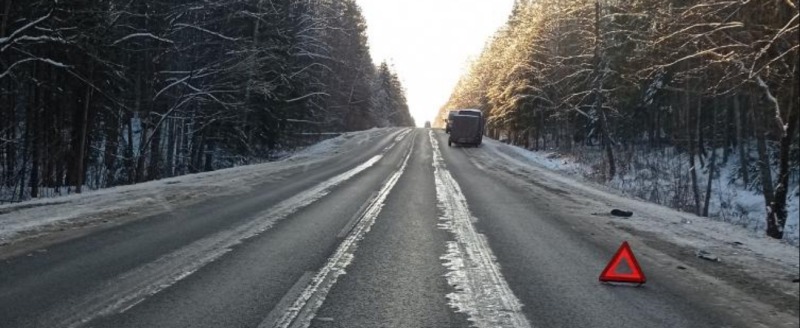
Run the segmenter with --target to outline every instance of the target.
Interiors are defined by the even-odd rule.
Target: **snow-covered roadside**
[[[726,183],[737,173],[732,171],[737,165],[737,158],[732,158],[729,165],[722,166],[719,173],[720,178],[715,179],[711,190],[712,194],[709,211],[711,219],[725,222],[745,227],[757,236],[764,234],[765,226],[764,217],[766,216],[763,196],[740,185]],[[671,197],[666,193],[675,187],[673,181],[655,173],[649,168],[642,168],[642,172],[633,172],[629,169],[624,171],[601,188],[618,194],[664,205],[665,198]],[[496,142],[495,147],[503,152],[569,176],[583,182],[588,182],[596,187],[599,185],[590,181],[586,177],[596,175],[592,168],[571,158],[555,152],[545,151],[536,152]],[[787,203],[788,219],[787,218],[785,242],[797,246],[800,242],[800,202],[794,193],[790,193]],[[670,150],[665,154],[659,154],[662,158],[654,159],[657,161],[664,160],[669,163],[658,163],[661,167],[685,165],[685,157]],[[698,181],[704,192],[708,177],[707,171],[698,170]],[[662,195],[652,195],[653,189],[662,190]],[[581,155],[592,157],[603,155],[599,153],[590,155]],[[641,181],[653,177],[658,181]],[[649,197],[655,197],[662,201],[647,199]],[[684,169],[688,173],[688,166]]]
[[[482,151],[471,153],[479,156],[482,163],[492,168],[529,176],[544,187],[558,189],[569,188],[570,192],[595,207],[585,214],[606,215],[611,206],[620,206],[635,213],[631,219],[612,219],[613,225],[627,231],[643,233],[681,248],[699,251],[704,250],[712,253],[726,263],[731,264],[748,275],[765,281],[790,295],[798,296],[798,285],[790,281],[797,277],[800,266],[800,254],[797,247],[784,242],[765,237],[763,232],[758,232],[739,226],[698,216],[628,197],[613,189],[583,179],[579,173],[580,169],[574,163],[565,165],[539,154],[493,140],[485,140]]]
[[[662,151],[655,151],[647,155],[653,158],[633,158],[631,167],[617,167],[618,175],[601,188],[630,197],[675,208],[683,208],[692,207],[690,193],[687,185],[680,185],[689,181],[689,170],[686,155],[669,149]],[[736,183],[729,183],[737,174],[739,164],[737,156],[731,156],[730,160],[719,168],[718,177],[712,182],[709,212],[709,218],[745,227],[757,235],[763,235],[766,230],[764,196],[747,189],[737,179]],[[503,144],[502,150],[507,154],[515,156],[570,176],[584,182],[594,181],[593,177],[599,174],[591,165],[583,163],[598,163],[603,161],[602,152],[582,152],[577,158],[550,151],[535,152]],[[787,201],[788,216],[784,241],[797,247],[800,243],[800,202],[795,192],[791,192]],[[707,169],[700,169],[697,173],[701,192],[705,192],[708,176]],[[675,171],[679,171],[681,176],[675,176]]]
[[[348,150],[357,149],[356,145],[400,130],[382,129],[373,129],[365,131],[346,133],[338,137],[326,140],[306,148],[280,161],[238,167],[171,178],[132,185],[115,187],[60,197],[41,199],[13,204],[0,205],[0,246],[35,236],[66,229],[66,227],[90,225],[123,217],[141,217],[168,211],[172,208],[198,202],[207,198],[240,193],[250,190],[253,186],[279,178],[286,171],[293,168],[312,165]]]

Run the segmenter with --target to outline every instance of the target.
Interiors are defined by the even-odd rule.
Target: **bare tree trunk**
[[[659,127],[657,123],[658,111],[656,107],[655,111],[653,108],[658,106],[648,106],[646,107],[648,130],[648,142],[651,149],[656,147],[656,131]]]
[[[205,143],[204,139],[204,133],[200,133],[200,134],[193,136],[191,151],[191,159],[189,168],[191,173],[198,173],[202,169],[200,169],[202,161],[202,151],[204,148]]]
[[[723,152],[722,165],[724,165],[728,163],[732,151],[733,141],[733,136],[731,128],[732,109],[729,105],[729,100],[727,97],[725,103],[724,116],[722,130],[722,147]],[[715,110],[720,107],[716,106]],[[718,101],[714,104],[718,105]]]
[[[526,149],[530,149],[530,144],[531,132],[529,127],[528,129],[526,129],[524,140],[524,148]]]
[[[125,170],[127,175],[126,179],[128,183],[134,183],[135,171],[134,148],[134,144],[133,123],[134,115],[131,113],[126,111],[125,116],[125,122],[127,129],[127,142],[125,150]]]
[[[6,161],[6,172],[5,180],[9,187],[13,185],[14,171],[16,171],[17,153],[17,149],[14,144],[7,144],[5,157]],[[7,140],[17,140],[17,131],[16,126],[18,126],[17,121],[14,114],[15,114],[16,102],[15,95],[7,95],[9,100],[8,109],[8,116],[10,119],[6,136]]]
[[[152,135],[150,139],[150,160],[149,167],[147,171],[147,180],[156,180],[161,178],[162,157],[161,150],[161,136],[162,126],[155,126],[153,129]]]
[[[609,130],[605,113],[601,110],[600,116],[601,118],[601,123],[603,132],[603,136],[604,142],[603,142],[607,160],[609,165],[608,169],[608,173],[607,180],[612,180],[616,174],[616,166],[614,154],[612,146],[612,140],[609,134]]]
[[[695,135],[697,139],[697,144],[696,153],[700,162],[701,168],[705,168],[705,153],[703,132],[701,128],[702,116],[702,106],[703,108],[702,100],[702,96],[698,96],[697,99],[696,115],[695,124]]]
[[[142,78],[143,70],[141,66],[137,64],[139,69],[136,73],[134,91],[134,107],[127,120],[128,122],[128,143],[129,155],[127,159],[128,163],[128,181],[132,184],[138,182],[138,166],[139,158],[144,155],[139,150],[138,154],[134,146],[133,119],[136,118],[139,123],[140,131],[139,133],[146,134],[143,119],[141,118],[143,93],[142,86]]]
[[[780,140],[780,153],[778,179],[773,201],[768,203],[767,214],[767,235],[773,238],[782,239],[784,235],[784,229],[788,214],[787,215],[786,202],[788,193],[789,177],[790,172],[789,163],[790,150],[797,126],[798,117],[800,110],[795,102],[797,95],[797,88],[800,87],[800,83],[795,83],[792,89],[787,108],[786,130]],[[795,81],[800,78],[800,66],[795,61]]]
[[[119,113],[120,116],[114,121],[109,122],[110,126],[107,130],[108,135],[105,141],[106,142],[104,163],[106,167],[106,176],[104,184],[105,187],[110,186],[115,184],[116,176],[117,157],[119,150],[119,131],[122,126],[121,117],[123,117],[122,113]]]
[[[689,168],[694,202],[694,213],[700,216],[700,204],[701,204],[697,179],[697,171],[695,158],[696,154],[692,122],[691,117],[691,104],[688,90],[689,90],[687,82],[687,89],[685,94],[686,118],[686,126],[688,138],[688,146],[690,170]]]
[[[539,114],[541,115],[538,115],[537,125],[535,133],[535,142],[534,149],[537,151],[541,150],[540,145],[541,133],[543,126],[543,115]]]
[[[139,152],[136,158],[135,173],[135,183],[137,183],[145,181],[146,161],[148,153],[147,142],[147,136],[149,133],[148,121],[147,123],[145,119],[140,119],[141,129],[139,147]]]
[[[171,177],[175,175],[175,163],[176,141],[176,135],[177,131],[176,127],[177,123],[175,119],[169,119],[167,131],[168,134],[167,139],[167,156],[165,166],[166,170],[165,171],[167,177]]]
[[[775,199],[770,165],[769,160],[769,156],[766,145],[766,134],[764,113],[762,109],[757,108],[753,110],[755,114],[754,126],[756,138],[756,144],[759,158],[757,163],[759,168],[761,184],[763,194],[765,202],[765,207],[767,207],[767,212],[770,211],[769,207]],[[773,221],[769,219],[769,214],[768,212],[767,220],[767,233],[770,234],[770,231],[777,231]]]
[[[38,115],[41,109],[41,95],[44,91],[40,91],[35,87],[31,88],[32,97],[28,100],[28,115],[26,121],[26,130],[28,149],[31,155],[30,186],[30,197],[35,198],[39,197],[38,193],[39,177],[39,151],[38,146],[39,120]],[[32,77],[41,78],[38,74],[38,65],[34,65],[32,71]],[[26,185],[21,185],[20,188],[24,190]]]
[[[21,153],[22,159],[19,169],[19,181],[17,185],[19,187],[17,199],[21,201],[25,199],[26,182],[26,173],[28,165],[30,150],[32,148],[33,138],[32,133],[34,121],[33,114],[35,111],[35,100],[37,89],[35,83],[31,83],[29,89],[28,96],[27,109],[24,120],[24,132],[21,134],[24,139]],[[38,64],[34,63],[32,71],[34,77],[37,65]]]
[[[21,201],[25,199],[25,186],[26,170],[28,159],[28,151],[31,140],[27,127],[24,136],[25,139],[23,143],[22,156],[22,161],[19,172],[19,184],[18,182],[19,189],[19,193],[17,199]]]
[[[0,134],[0,137],[4,137],[10,141],[16,139],[14,126],[17,124],[14,113],[15,108],[14,104],[15,100],[15,95],[2,93],[0,99],[7,108],[7,112],[0,113],[0,123],[0,133],[5,132],[5,136]],[[5,185],[9,187],[13,186],[13,172],[15,168],[16,157],[15,152],[15,146],[10,143],[0,143],[0,152],[5,151],[5,156],[1,156],[6,160],[2,165],[0,173],[4,181],[0,181],[0,186]],[[8,21],[10,17],[11,0],[5,0],[2,18],[0,18],[0,37],[6,37],[6,30]],[[12,86],[11,79],[5,79],[6,89],[10,90]]]
[[[717,153],[716,148],[718,144],[717,131],[717,118],[716,116],[718,108],[716,99],[715,101],[714,111],[712,114],[712,119],[711,142],[710,140],[711,148],[711,154],[708,167],[708,173],[707,182],[704,205],[703,207],[702,216],[707,217],[709,216],[710,201],[712,193],[712,183],[714,178],[716,166],[716,159]]]
[[[204,161],[203,170],[207,172],[213,171],[213,156],[216,150],[216,143],[214,138],[209,138],[210,140],[206,144],[206,148],[204,156]]]
[[[79,137],[78,153],[76,156],[76,193],[81,193],[85,178],[85,171],[86,149],[89,122],[88,121],[88,117],[92,93],[93,91],[91,86],[87,85],[84,100]],[[94,66],[90,65],[88,81],[93,80],[93,74]]]
[[[600,29],[600,6],[599,0],[595,2],[595,45],[594,72],[596,81],[594,87],[594,107],[599,116],[604,148],[608,165],[608,175],[605,180],[612,180],[616,174],[616,167],[611,138],[606,115],[603,105],[602,92],[604,75],[601,71],[602,62],[602,49]]]
[[[743,130],[743,121],[744,117],[741,115],[740,100],[738,96],[733,96],[734,106],[735,122],[736,130],[736,134],[740,164],[740,172],[745,186],[749,186],[749,175],[748,168],[749,164],[748,159],[749,158],[748,154],[749,150],[746,146],[746,137]]]

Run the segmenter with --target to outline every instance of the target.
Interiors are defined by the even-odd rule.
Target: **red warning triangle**
[[[611,260],[601,274],[599,280],[603,282],[618,282],[637,283],[642,284],[646,282],[646,278],[639,265],[627,241],[624,241]],[[627,266],[631,272],[617,272],[623,260],[626,261]]]

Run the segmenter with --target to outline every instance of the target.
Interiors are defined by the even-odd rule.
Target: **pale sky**
[[[376,64],[384,60],[393,64],[405,88],[411,113],[419,127],[426,121],[432,121],[440,107],[447,101],[454,86],[466,68],[469,60],[478,56],[489,37],[505,23],[511,11],[513,0],[357,0],[367,21],[371,54]]]

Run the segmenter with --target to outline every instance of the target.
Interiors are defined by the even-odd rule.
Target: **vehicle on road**
[[[448,121],[450,128],[450,134],[448,140],[448,146],[452,146],[452,143],[464,145],[479,146],[482,142],[482,138],[485,124],[483,114],[480,110],[474,109],[466,109],[457,111],[457,114],[452,116]]]
[[[448,112],[448,117],[445,121],[446,125],[445,127],[445,131],[446,133],[450,133],[451,129],[451,124],[452,120],[455,115],[458,115],[459,110],[453,110]]]
[[[430,129],[431,127],[431,123],[430,121],[426,121],[424,124],[424,128]]]

